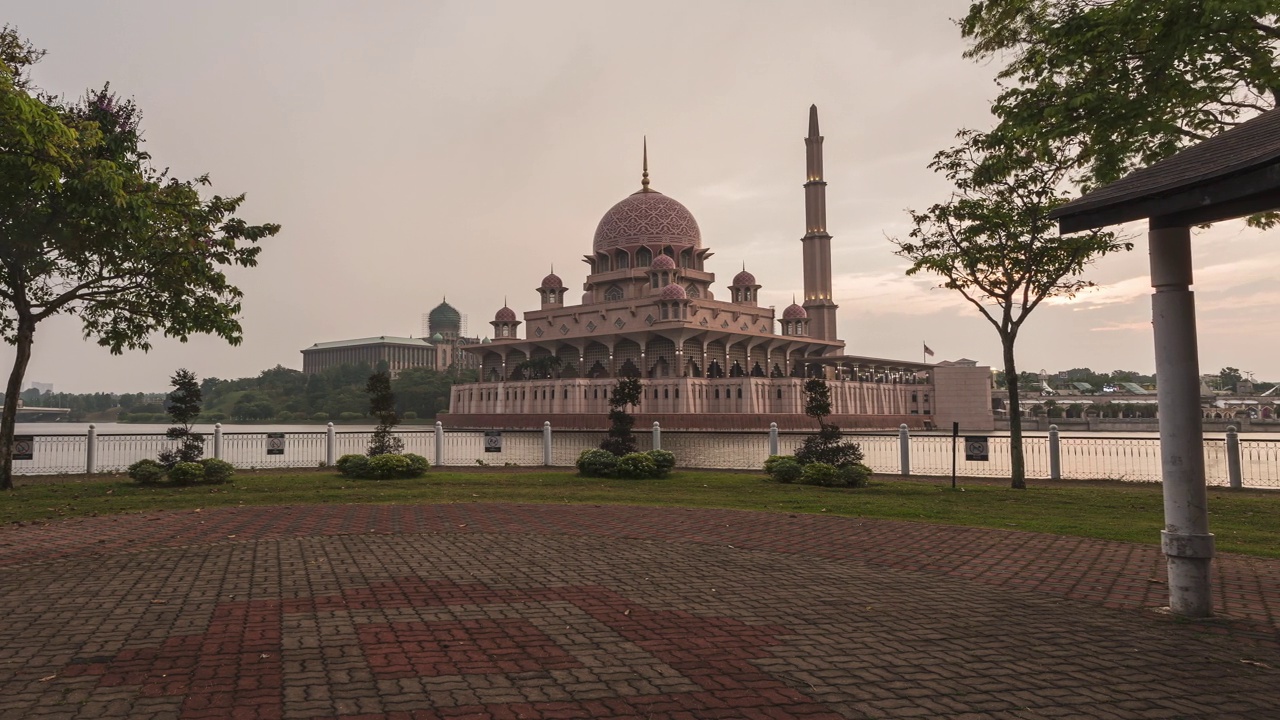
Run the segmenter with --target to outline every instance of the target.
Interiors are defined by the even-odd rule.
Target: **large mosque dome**
[[[687,208],[672,198],[646,188],[627,197],[613,206],[600,220],[595,233],[593,247],[595,252],[609,251],[615,248],[639,245],[669,245],[675,248],[701,248],[700,231],[696,221]]]
[[[458,333],[461,329],[462,314],[447,302],[443,302],[430,311],[428,318],[429,333],[434,334],[438,332],[447,332]]]

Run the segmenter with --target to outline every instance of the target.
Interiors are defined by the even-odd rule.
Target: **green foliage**
[[[366,477],[374,479],[410,478],[419,476],[426,472],[425,462],[421,467],[404,455],[387,453],[369,457]]]
[[[804,384],[806,414],[816,419],[819,425],[819,432],[807,436],[795,454],[796,461],[802,466],[817,462],[838,466],[850,465],[861,461],[863,456],[859,446],[853,443],[845,443],[839,427],[825,422],[824,418],[831,413],[830,391],[826,381],[821,378],[811,378]]]
[[[665,477],[674,469],[676,462],[675,454],[665,450],[657,449],[646,452],[654,462],[656,466],[657,470],[655,477]]]
[[[383,370],[374,373],[368,379],[365,390],[370,399],[369,404],[370,414],[379,420],[368,445],[367,454],[372,457],[388,454],[399,454],[403,449],[403,440],[392,433],[392,428],[400,422],[395,407],[395,397],[392,391],[389,373]]]
[[[610,426],[607,437],[601,444],[601,448],[621,457],[636,452],[637,444],[632,431],[635,422],[634,417],[627,412],[627,408],[639,405],[643,394],[643,386],[638,378],[629,377],[618,380],[609,397],[610,411],[608,415]]]
[[[525,360],[515,366],[513,370],[513,377],[536,380],[557,378],[562,362],[558,356],[550,355],[544,355]]]
[[[328,414],[323,412],[317,412],[312,414],[311,419],[316,422],[327,422],[329,418]]]
[[[653,458],[646,453],[636,452],[618,458],[616,468],[614,472],[615,476],[628,479],[640,479],[658,477],[658,468]]]
[[[818,420],[831,414],[830,390],[824,379],[815,377],[807,380],[804,385],[805,401],[805,414]]]
[[[235,474],[235,468],[231,463],[215,458],[205,458],[199,462],[204,468],[203,476],[205,481],[213,483],[223,483],[229,480]]]
[[[359,478],[366,475],[368,468],[369,459],[367,456],[358,454],[348,454],[340,457],[335,463],[335,465],[341,474],[346,476]]]
[[[172,390],[168,396],[167,411],[175,426],[166,430],[166,438],[180,442],[177,448],[164,450],[159,453],[159,460],[161,464],[170,469],[178,462],[198,462],[203,455],[204,449],[204,435],[192,431],[192,426],[200,414],[202,396],[200,387],[194,374],[184,368],[177,371],[171,379]]]
[[[768,477],[775,482],[784,483],[792,483],[800,479],[804,469],[794,456],[784,455],[775,455],[769,457],[764,464],[764,470]]]
[[[183,461],[175,464],[168,471],[168,476],[169,480],[179,483],[191,483],[199,481],[204,478],[205,466],[198,462],[187,462]]]
[[[1221,132],[1251,116],[1275,107],[1280,74],[1275,50],[1278,6],[1269,0],[1161,0],[985,0],[973,2],[960,24],[962,35],[973,43],[965,56],[1004,63],[998,75],[1002,91],[991,107],[1000,122],[994,132],[1028,147],[1052,144],[1070,148],[1068,180],[1084,189],[1114,181],[1135,168],[1151,164],[1192,143]],[[1269,226],[1274,217],[1254,221]]]
[[[142,459],[129,466],[127,473],[130,478],[141,483],[152,483],[160,481],[165,475],[165,468],[154,460],[148,459]]]
[[[867,486],[872,473],[871,469],[866,465],[859,463],[836,467],[837,480],[845,487],[862,488]]]
[[[613,475],[618,463],[618,456],[607,450],[601,449],[589,449],[583,451],[576,460],[576,466],[580,474],[587,477],[609,477]]]
[[[414,411],[406,411],[402,413],[403,419],[408,420],[415,420],[418,418],[418,414]]]
[[[8,27],[0,31],[0,47],[7,49],[0,68],[0,214],[0,248],[4,248],[4,262],[0,264],[0,338],[16,347],[6,395],[18,398],[38,324],[58,314],[77,318],[83,334],[118,355],[127,349],[148,349],[155,332],[185,341],[193,334],[212,333],[235,345],[241,341],[241,291],[229,282],[225,269],[256,266],[259,241],[278,233],[278,224],[250,225],[236,215],[245,197],[201,196],[209,181],[207,175],[184,181],[172,176],[142,148],[141,113],[134,103],[116,96],[107,85],[74,101],[30,90],[25,68],[40,54]],[[8,403],[0,424],[0,488],[12,487],[12,442],[17,404]]]
[[[944,174],[955,188],[950,198],[921,212],[909,211],[914,227],[907,239],[893,239],[898,255],[911,260],[908,276],[924,272],[941,277],[940,287],[957,291],[995,328],[1001,340],[1005,378],[1009,380],[1010,407],[1018,407],[1020,382],[1014,356],[1015,341],[1024,322],[1044,299],[1057,296],[1071,296],[1094,284],[1078,276],[1095,258],[1132,247],[1132,243],[1118,239],[1114,233],[1096,230],[1066,235],[1059,234],[1056,222],[1048,217],[1049,212],[1067,201],[1070,164],[1066,149],[1056,146],[1035,147],[1001,136],[962,130],[958,135],[961,144],[936,154],[929,168]],[[1012,487],[1026,487],[1019,412],[1010,413]]]
[[[799,480],[800,484],[823,486],[835,486],[841,484],[836,467],[827,463],[819,462],[812,462],[805,465]]]
[[[406,453],[401,456],[409,462],[409,469],[411,473],[405,477],[418,477],[426,473],[430,468],[430,461],[426,458],[420,455],[412,453]]]
[[[1234,392],[1237,386],[1244,378],[1243,373],[1237,368],[1228,366],[1221,369],[1218,375],[1221,389]]]

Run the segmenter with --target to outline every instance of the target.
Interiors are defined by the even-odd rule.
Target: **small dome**
[[[492,341],[487,337],[486,337],[481,340],[481,344],[490,344]]]
[[[513,310],[505,306],[497,311],[493,320],[500,322],[508,322],[515,321],[517,318]]]
[[[676,265],[674,261],[670,256],[663,254],[659,254],[652,262],[649,269],[658,270],[671,270],[676,268]]]
[[[540,287],[543,289],[560,289],[564,287],[562,280],[558,275],[551,273],[543,279]]]
[[[592,293],[589,291],[583,293],[582,300],[582,305],[588,305],[592,303]]]
[[[440,342],[445,339],[441,333],[437,332],[430,337],[431,341],[436,342]]]
[[[659,298],[663,300],[682,300],[687,298],[687,294],[684,288],[677,284],[670,284],[662,288],[659,294]]]
[[[801,306],[792,302],[784,311],[782,317],[784,320],[807,319],[807,311]]]
[[[732,286],[752,286],[757,284],[754,275],[744,269],[733,277]]]

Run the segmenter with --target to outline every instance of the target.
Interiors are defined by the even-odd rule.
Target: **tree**
[[[1221,389],[1234,392],[1238,384],[1244,379],[1244,375],[1239,369],[1232,367],[1226,367],[1221,369],[1218,375]]]
[[[379,423],[375,429],[369,443],[367,453],[370,457],[387,454],[400,454],[403,449],[403,440],[392,433],[392,428],[399,423],[399,417],[396,411],[396,400],[391,388],[390,374],[380,370],[369,377],[365,390],[369,397],[369,413],[378,419]]]
[[[620,457],[637,451],[637,443],[632,431],[635,422],[634,417],[627,412],[627,408],[639,405],[643,395],[643,389],[640,379],[633,377],[619,378],[609,397],[610,412],[608,414],[610,425],[607,436],[599,447]]]
[[[955,186],[952,197],[921,212],[910,211],[914,227],[907,240],[895,239],[896,253],[912,262],[907,275],[928,272],[942,277],[941,287],[958,291],[996,330],[1001,341],[1004,370],[1009,392],[1011,451],[1011,483],[1014,488],[1026,487],[1019,404],[1021,384],[1013,352],[1019,331],[1031,312],[1048,296],[1070,296],[1093,284],[1077,277],[1094,258],[1132,246],[1109,232],[1097,231],[1061,236],[1047,213],[1066,202],[1063,186],[1070,164],[1055,161],[1061,154],[1055,147],[1005,146],[1002,139],[967,130],[959,132],[960,145],[936,154],[930,168],[945,175]]]
[[[519,372],[522,377],[532,380],[550,379],[555,378],[562,364],[561,360],[558,356],[550,355],[545,355],[527,359],[516,365],[515,370]]]
[[[1069,180],[1085,189],[1111,182],[1137,167],[1160,160],[1188,145],[1218,133],[1276,105],[1280,94],[1280,67],[1275,56],[1280,33],[1275,0],[1162,0],[981,0],[973,3],[959,25],[963,36],[972,43],[965,57],[1005,62],[997,77],[1003,88],[992,108],[1000,121],[995,133],[1016,139],[1058,143],[1075,148]]]
[[[840,428],[835,424],[825,422],[825,418],[831,414],[830,388],[822,377],[807,379],[804,385],[805,399],[805,414],[815,419],[819,427],[819,431],[806,437],[795,453],[796,460],[802,465],[818,462],[838,467],[852,466],[862,461],[863,455],[858,444],[843,442]]]
[[[0,335],[17,349],[5,395],[18,398],[30,357],[37,324],[57,314],[78,316],[84,333],[117,355],[127,349],[149,349],[153,332],[184,340],[194,333],[211,333],[237,345],[243,334],[238,320],[242,292],[228,281],[222,269],[232,266],[253,267],[260,249],[255,243],[278,232],[278,224],[250,225],[235,215],[245,196],[201,198],[200,188],[209,184],[207,176],[183,181],[153,167],[142,145],[139,109],[130,101],[120,99],[106,86],[72,103],[32,93],[25,72],[40,55],[6,26],[0,33]],[[7,403],[0,421],[0,489],[12,488],[12,448],[17,403]]]
[[[167,449],[159,453],[159,462],[167,468],[171,468],[179,462],[195,462],[201,459],[204,449],[204,435],[192,431],[192,427],[201,412],[202,392],[195,375],[186,369],[180,369],[171,377],[171,384],[174,389],[169,393],[166,411],[176,425],[166,430],[166,438],[179,441],[177,449]]]

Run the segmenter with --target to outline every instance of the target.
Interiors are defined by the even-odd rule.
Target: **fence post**
[[[1238,433],[1236,426],[1232,425],[1227,427],[1226,436],[1226,447],[1229,482],[1230,487],[1237,489],[1242,488],[1241,457]]]
[[[1048,433],[1050,476],[1052,480],[1061,480],[1061,464],[1059,427],[1055,424],[1051,424]]]
[[[654,421],[652,429],[652,449],[657,450],[661,450],[661,431],[659,421]]]
[[[769,430],[769,456],[775,456],[779,454],[779,434],[777,422],[771,422]]]
[[[336,462],[336,435],[335,428],[332,422],[328,422],[326,433],[326,466],[331,467],[335,466]]]
[[[544,421],[543,432],[543,444],[544,466],[552,466],[552,430],[550,421]]]
[[[911,474],[910,461],[910,439],[909,428],[904,422],[899,428],[899,434],[900,474],[907,477]]]
[[[86,474],[91,475],[95,473],[96,467],[96,424],[90,424],[87,433],[86,460]]]
[[[443,466],[444,442],[444,435],[443,426],[441,421],[436,421],[435,426],[435,443],[434,464],[437,466]]]
[[[220,421],[219,423],[215,423],[213,441],[213,457],[216,459],[222,459],[222,427]]]

